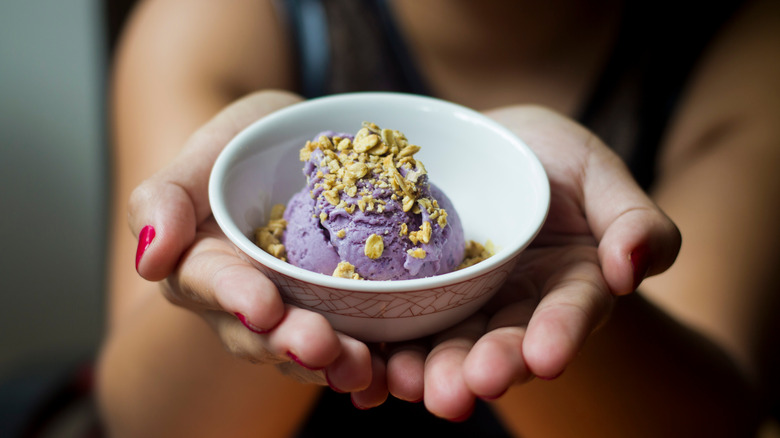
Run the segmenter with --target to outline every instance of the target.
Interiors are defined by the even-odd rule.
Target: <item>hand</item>
[[[433,338],[430,353],[416,347],[397,347],[388,360],[388,386],[392,395],[407,400],[424,399],[427,409],[443,418],[458,419],[469,415],[476,397],[491,399],[499,397],[512,385],[537,376],[548,379],[557,377],[576,356],[588,336],[609,315],[615,296],[631,293],[646,276],[662,272],[674,262],[681,242],[678,229],[639,188],[622,162],[598,138],[576,123],[545,109],[521,106],[496,110],[488,114],[512,130],[534,150],[547,171],[551,186],[551,206],[548,218],[539,235],[521,257],[514,273],[496,297],[478,314]]]
[[[218,154],[233,136],[254,121],[276,110],[299,101],[299,97],[283,92],[260,92],[248,96],[227,107],[192,136],[174,162],[136,188],[131,197],[129,207],[129,224],[136,236],[140,236],[136,264],[138,273],[147,280],[160,281],[164,295],[172,303],[197,313],[209,323],[228,351],[251,362],[276,364],[283,372],[301,381],[328,384],[342,391],[357,391],[356,396],[365,407],[380,403],[386,395],[383,368],[376,381],[381,391],[373,391],[372,356],[365,344],[333,330],[328,322],[319,314],[284,304],[274,284],[249,264],[240,258],[211,215],[207,192],[209,174]]]

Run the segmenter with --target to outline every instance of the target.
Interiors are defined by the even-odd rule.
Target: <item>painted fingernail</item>
[[[474,406],[472,406],[466,413],[458,417],[450,419],[451,422],[460,423],[458,422],[463,422],[469,419],[470,418],[474,411]]]
[[[234,314],[246,328],[255,333],[260,334],[266,334],[271,330],[262,329],[250,323],[243,314],[236,312]]]
[[[330,378],[327,372],[325,374],[326,381],[330,388],[334,391],[338,393],[346,393],[346,391],[344,391],[335,386],[330,379]]]
[[[649,263],[648,256],[649,250],[647,246],[643,245],[634,250],[629,256],[633,271],[633,288],[635,291],[647,275],[649,271]]]
[[[323,369],[323,367],[313,367],[306,364],[299,359],[296,355],[289,351],[286,352],[287,356],[292,360],[301,366],[309,370],[314,371],[318,371]]]
[[[493,396],[484,396],[486,395],[479,396],[479,398],[485,401],[492,401],[498,399],[503,396],[506,392],[506,389],[498,394]]]
[[[362,406],[355,402],[354,397],[350,395],[350,399],[354,407],[360,410],[367,410],[371,408],[367,407]]]
[[[143,227],[139,234],[139,237],[136,255],[135,264],[136,270],[138,270],[138,267],[144,253],[149,247],[154,239],[156,234],[155,229],[150,225],[148,225]]]
[[[562,371],[557,374],[552,376],[541,376],[537,375],[536,377],[542,380],[547,381],[551,381],[556,379],[560,377],[563,373],[563,371]]]

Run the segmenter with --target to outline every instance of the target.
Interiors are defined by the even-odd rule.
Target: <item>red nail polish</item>
[[[551,381],[556,379],[560,377],[563,373],[563,371],[561,371],[561,372],[555,375],[547,377],[548,376],[541,376],[537,375],[536,377],[542,380],[547,381]]]
[[[496,395],[492,396],[479,396],[479,398],[485,401],[491,401],[496,400],[503,396],[506,392],[506,390],[505,390],[500,393]]]
[[[649,259],[648,261],[649,250],[646,245],[642,245],[634,250],[629,256],[629,259],[632,265],[633,271],[633,288],[635,291],[647,275],[649,271]]]
[[[234,314],[246,328],[255,333],[260,334],[266,334],[271,330],[262,329],[250,323],[243,314],[236,312]]]
[[[450,419],[449,421],[457,423],[466,421],[470,418],[474,411],[474,407],[472,404],[472,407],[464,414],[458,417]]]
[[[318,371],[324,369],[321,367],[316,368],[308,365],[301,361],[296,355],[289,351],[286,353],[289,358],[301,366],[309,370],[314,371]]]
[[[149,247],[154,239],[156,234],[155,229],[150,225],[146,225],[148,226],[143,227],[139,234],[139,237],[136,255],[135,263],[136,271],[138,268],[139,264],[144,253]]]
[[[346,393],[346,391],[344,391],[335,386],[331,381],[328,374],[326,372],[325,374],[326,382],[327,382],[329,386],[334,392],[341,393]]]
[[[354,407],[360,410],[366,410],[370,409],[369,407],[365,407],[361,406],[355,402],[354,397],[350,396],[350,399]]]

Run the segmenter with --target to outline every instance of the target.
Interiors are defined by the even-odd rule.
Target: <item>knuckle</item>
[[[187,307],[186,305],[188,301],[181,292],[181,289],[177,286],[179,282],[176,282],[171,279],[167,279],[161,283],[161,292],[164,298],[172,304],[179,307]]]
[[[144,208],[153,197],[153,191],[154,193],[153,184],[148,180],[146,180],[134,188],[129,197],[127,202],[128,220],[129,225],[133,228]]]

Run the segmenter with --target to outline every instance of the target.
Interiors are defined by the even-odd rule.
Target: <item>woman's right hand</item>
[[[146,280],[160,282],[162,293],[171,303],[195,312],[208,322],[229,352],[254,363],[274,364],[284,372],[300,381],[327,384],[339,391],[352,392],[359,405],[367,407],[380,404],[386,396],[383,380],[384,370],[375,370],[374,375],[382,379],[372,379],[372,356],[365,343],[334,331],[326,319],[317,313],[284,304],[275,285],[258,270],[238,256],[235,248],[221,231],[211,214],[207,188],[210,171],[217,156],[231,138],[254,121],[279,109],[302,100],[297,96],[286,92],[266,91],[252,94],[233,103],[193,134],[175,160],[135,189],[129,201],[129,225],[138,239],[136,270]]]

